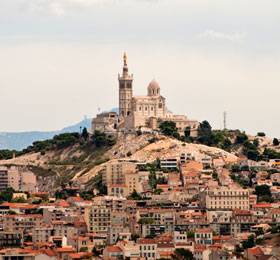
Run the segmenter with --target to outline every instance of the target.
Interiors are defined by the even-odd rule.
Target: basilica
[[[164,121],[171,121],[175,122],[180,134],[184,134],[184,130],[189,127],[191,136],[196,136],[199,122],[194,120],[188,120],[186,116],[182,115],[175,115],[166,108],[166,99],[161,94],[161,90],[159,84],[154,80],[151,81],[147,88],[147,95],[133,95],[133,74],[129,74],[128,70],[126,53],[123,58],[124,62],[122,75],[118,75],[119,87],[119,114],[113,112],[97,114],[97,117],[92,120],[92,130],[99,130],[109,134],[116,134],[126,132],[132,132],[139,129],[149,131],[157,130],[160,123]]]

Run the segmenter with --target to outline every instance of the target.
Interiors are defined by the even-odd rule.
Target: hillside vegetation
[[[104,164],[108,163],[108,161],[115,161],[125,158],[129,160],[145,162],[151,162],[155,161],[159,158],[164,158],[172,156],[178,156],[182,153],[190,153],[197,159],[207,156],[214,158],[225,157],[248,156],[248,158],[258,160],[267,160],[271,158],[280,158],[280,154],[276,150],[279,146],[273,145],[271,140],[263,136],[251,137],[237,130],[233,131],[227,130],[213,130],[208,122],[204,121],[200,125],[197,138],[190,137],[190,133],[187,128],[184,136],[180,136],[177,131],[176,126],[171,122],[164,122],[160,127],[162,134],[143,134],[140,130],[133,134],[128,134],[124,136],[117,141],[108,137],[103,133],[96,131],[90,136],[85,127],[82,133],[66,133],[57,135],[53,138],[48,140],[35,142],[30,146],[20,151],[0,150],[0,165],[16,165],[28,168],[35,173],[41,190],[53,190],[60,186],[73,182],[91,187],[95,187],[101,184],[101,177],[100,172]]]

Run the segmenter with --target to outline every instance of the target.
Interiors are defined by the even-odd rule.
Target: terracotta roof
[[[43,252],[49,256],[57,256],[57,255],[53,250],[49,249],[44,249]]]
[[[71,199],[75,202],[83,202],[83,199],[80,197],[72,197],[68,198]]]
[[[279,213],[280,215],[280,208],[273,208],[273,210],[272,208],[270,212],[273,213]]]
[[[254,208],[272,208],[272,205],[269,203],[263,202],[265,203],[261,203],[253,205],[251,206]]]
[[[72,248],[58,248],[57,247],[56,252],[61,253],[67,253],[76,252],[76,249]]]
[[[195,233],[200,232],[200,233],[205,232],[213,232],[211,228],[204,228],[200,229],[195,229]]]
[[[251,254],[255,256],[256,255],[264,255],[264,254],[260,248],[256,247],[257,248],[251,248],[247,249],[249,250]]]
[[[122,251],[120,247],[116,246],[108,246],[108,251],[113,252],[121,252]]]
[[[86,223],[86,222],[79,221],[75,221],[74,224],[75,227],[87,226]]]
[[[206,248],[203,248],[199,249],[194,249],[194,252],[203,252],[207,249]]]
[[[161,252],[160,255],[161,256],[170,256],[175,252],[173,251],[163,251],[165,252]]]
[[[141,238],[137,239],[137,244],[156,244],[155,240],[153,239],[152,239]]]

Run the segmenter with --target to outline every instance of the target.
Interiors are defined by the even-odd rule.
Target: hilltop
[[[117,140],[109,138],[103,133],[97,131],[93,134],[84,138],[78,133],[66,133],[57,135],[52,139],[42,141],[34,142],[33,145],[15,154],[18,157],[12,158],[12,151],[2,152],[0,155],[7,160],[0,160],[0,165],[16,165],[27,168],[36,174],[40,190],[54,191],[57,187],[73,182],[87,187],[94,182],[100,181],[100,172],[104,165],[109,162],[121,160],[129,160],[135,162],[151,163],[159,159],[171,157],[179,157],[181,153],[189,153],[198,160],[208,157],[213,158],[234,158],[246,156],[250,159],[263,160],[280,157],[279,146],[273,145],[273,140],[262,136],[252,137],[238,131],[228,131],[211,130],[209,122],[200,124],[206,127],[199,132],[199,138],[192,138],[188,136],[179,136],[175,128],[171,131],[164,135],[156,132],[146,134],[140,133],[134,133],[126,134]],[[160,131],[165,132],[166,128]],[[166,130],[170,130],[169,125]]]
[[[151,162],[159,158],[178,156],[183,152],[194,154],[198,158],[206,155],[214,157],[220,156],[233,157],[237,157],[219,148],[211,147],[199,144],[189,144],[178,140],[172,137],[162,135],[144,134],[138,136],[135,134],[128,134],[113,145],[104,144],[104,145],[97,147],[95,143],[91,143],[77,142],[67,147],[41,152],[33,152],[22,155],[12,159],[4,160],[0,161],[0,165],[15,165],[27,167],[37,175],[41,190],[53,190],[62,184],[66,184],[71,181],[81,184],[85,184],[97,174],[108,161],[113,161],[122,159],[131,160],[136,160],[142,162]]]

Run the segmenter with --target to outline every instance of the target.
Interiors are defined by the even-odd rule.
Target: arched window
[[[145,111],[149,110],[148,109],[147,105],[145,108]]]
[[[155,110],[154,109],[153,105],[152,107],[151,105],[151,111]]]

